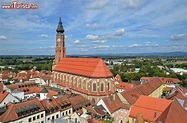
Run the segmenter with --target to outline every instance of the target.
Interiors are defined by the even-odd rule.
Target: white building
[[[8,102],[17,103],[15,102],[20,102],[20,100],[16,98],[11,94],[5,91],[1,91],[3,92],[0,92],[0,107],[5,106]]]

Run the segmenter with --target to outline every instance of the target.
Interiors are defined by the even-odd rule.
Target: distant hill
[[[107,56],[169,56],[167,57],[172,56],[170,57],[179,56],[184,56],[182,57],[187,56],[187,52],[164,52],[166,53],[160,52],[162,53],[125,53],[117,54],[113,53],[103,54],[97,54],[83,55],[71,55],[74,56],[88,57],[92,57]]]
[[[76,54],[66,55],[69,57],[95,57],[110,56],[131,56],[135,57],[137,56],[141,57],[142,56],[156,56],[154,57],[159,56],[171,57],[180,56],[184,57],[186,56],[187,58],[187,52],[159,52],[161,53],[155,52],[157,53],[106,53],[94,54],[90,54],[86,55],[78,54],[74,55]],[[38,57],[50,57],[54,58],[54,55],[0,55],[0,58],[7,58],[20,57],[24,57],[26,58],[31,57],[29,58]]]

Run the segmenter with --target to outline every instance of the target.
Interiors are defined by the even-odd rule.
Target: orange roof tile
[[[9,93],[7,91],[4,91],[0,92],[0,103],[4,100]]]
[[[158,77],[163,83],[163,84],[170,83],[180,83],[182,81],[177,78],[170,78]]]
[[[32,99],[34,100],[29,100],[25,102],[18,103],[16,104],[8,103],[7,107],[8,105],[8,107],[7,111],[3,113],[0,117],[0,121],[3,122],[8,122],[13,121],[19,119],[19,117],[17,113],[16,114],[16,110],[20,110],[19,109],[27,107],[27,109],[30,105],[34,105],[33,104],[38,106],[39,110],[39,112],[43,111],[44,109],[42,105],[38,99]],[[32,112],[35,113],[37,112]]]
[[[144,120],[154,122],[152,121],[157,121],[157,119],[161,117],[162,113],[169,107],[172,101],[163,99],[150,97],[141,95],[138,99],[134,105],[131,109],[130,113],[130,117],[134,117],[135,118],[138,113],[142,113],[143,114],[143,118]],[[155,118],[154,116],[155,114]]]
[[[118,82],[120,83],[116,85],[116,89],[122,89],[127,90],[133,87],[134,86],[130,83],[124,82]]]
[[[154,78],[160,79],[161,80],[163,84],[170,83],[177,83],[182,82],[180,80],[176,78],[172,78],[160,77],[142,77],[140,78],[148,81]]]
[[[130,105],[134,104],[140,95],[144,95],[143,94],[137,87],[134,87],[126,91],[121,92],[121,95],[127,100]]]
[[[86,105],[90,105],[90,101],[86,98],[81,95],[75,95],[77,96],[70,97],[69,100],[71,104],[75,110],[81,108]]]
[[[0,83],[0,91],[3,91],[3,83]]]
[[[104,77],[111,77],[113,76],[111,72],[109,70],[105,64],[102,60],[103,59],[97,58],[62,58],[62,59],[57,65],[54,69],[54,71],[58,71],[67,73],[79,75],[83,76],[99,78]]]
[[[187,117],[187,111],[184,110],[181,106],[177,100],[178,99],[174,99],[174,101],[172,103],[168,113],[167,117],[165,121],[165,123],[186,123]]]
[[[52,98],[48,99],[44,99],[41,101],[40,101],[42,105],[47,112],[46,111],[47,115],[49,113],[55,113],[53,112],[57,111],[61,109],[60,105],[56,102],[56,99]]]
[[[108,97],[104,97],[106,98],[102,98],[103,101],[107,107],[111,114],[121,108],[120,104],[115,101],[112,100]]]
[[[47,95],[48,97],[52,97],[59,94],[58,93],[58,92],[52,90],[48,90],[48,94]]]

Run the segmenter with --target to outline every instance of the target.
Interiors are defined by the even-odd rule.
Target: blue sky
[[[80,54],[84,55],[91,54],[107,54],[111,53],[115,54],[122,53],[143,53],[164,52],[183,51],[187,52],[187,0],[17,0],[18,3],[26,3],[30,4],[32,3],[37,4],[40,8],[34,10],[18,9],[4,9],[0,8],[0,55],[54,55],[56,30],[59,19],[61,16],[64,29],[65,29],[65,42],[67,55],[73,55]],[[0,0],[0,5],[11,4],[12,0]]]

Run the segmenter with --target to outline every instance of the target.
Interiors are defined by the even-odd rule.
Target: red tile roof
[[[87,106],[91,104],[89,100],[81,95],[75,95],[77,96],[70,97],[69,100],[71,104],[72,105],[74,110],[76,110],[80,108],[82,108],[82,107],[87,105]]]
[[[12,90],[16,89],[19,90],[24,91],[25,96],[27,94],[36,93],[40,93],[40,91],[44,88],[38,87],[37,88],[37,84],[34,82],[24,82],[26,83],[21,83],[9,85],[6,87]],[[52,90],[48,90],[48,95],[46,96],[51,97],[59,94],[58,93],[58,92]]]
[[[147,82],[144,82],[144,83],[129,89],[129,90],[122,92],[121,95],[127,100],[130,105],[134,104],[140,95],[147,95],[147,96],[149,95],[158,88],[162,85],[162,83],[160,79],[156,77],[154,77],[150,78]]]
[[[84,76],[98,78],[107,77],[111,77],[113,76],[111,72],[109,70],[105,64],[102,59],[98,58],[62,58],[62,59],[57,65],[54,69],[54,71],[58,71],[67,73],[79,75]]]
[[[56,102],[61,106],[61,110],[64,110],[68,108],[72,107],[72,106],[68,98],[66,97],[68,96],[63,96],[56,98]]]
[[[157,78],[161,80],[163,84],[170,83],[177,83],[182,82],[180,80],[176,78],[172,78],[160,77],[142,77],[140,78],[148,81],[154,78]]]
[[[0,94],[0,103],[4,100],[9,93],[6,91],[1,91]]]
[[[3,91],[3,83],[0,83],[0,92]]]
[[[60,105],[58,104],[54,98],[49,98],[51,99],[45,99],[41,101],[41,103],[44,108],[46,112],[46,114],[50,114],[55,112],[61,109]]]
[[[148,96],[150,94],[163,84],[159,78],[155,77],[154,77],[149,80],[149,81],[137,86],[139,90],[143,92],[143,94]]]
[[[165,121],[165,123],[186,123],[187,117],[187,111],[184,110],[179,103],[176,98],[175,98],[171,105],[171,106],[168,113],[167,117]]]
[[[42,105],[38,99],[32,99],[34,100],[29,100],[25,102],[18,103],[16,104],[8,103],[7,107],[8,105],[8,107],[7,111],[3,113],[0,117],[0,121],[3,122],[8,122],[16,120],[20,119],[19,118],[18,113],[17,115],[16,111],[21,109],[23,108],[30,107],[30,105],[34,105],[33,104],[38,106],[39,110],[37,111],[41,111],[40,112],[44,110],[43,106]],[[26,113],[23,114],[27,115]],[[37,113],[35,112],[33,112],[33,113]],[[31,113],[32,115],[32,111]]]
[[[134,87],[126,91],[123,91],[121,94],[127,101],[130,105],[134,104],[141,94],[142,95],[144,94],[136,87]]]
[[[134,86],[130,83],[124,82],[118,82],[120,83],[116,85],[116,89],[122,89],[127,90],[133,87]]]
[[[158,120],[162,115],[165,111],[166,109],[167,111],[172,101],[163,99],[150,97],[141,95],[138,99],[134,105],[131,109],[130,113],[130,117],[136,118],[136,115],[140,113],[144,114],[143,115],[143,118],[144,120],[153,122]],[[154,116],[155,114],[155,118]]]
[[[121,108],[120,104],[115,101],[112,100],[108,97],[106,97],[102,99],[105,104],[110,112],[111,114],[120,109]]]
[[[7,79],[9,78],[8,74],[2,74],[2,80]]]

